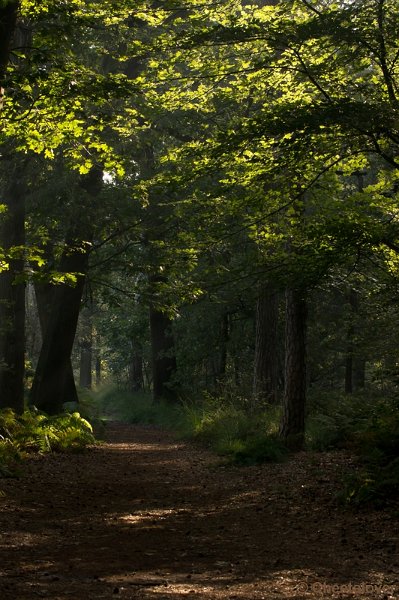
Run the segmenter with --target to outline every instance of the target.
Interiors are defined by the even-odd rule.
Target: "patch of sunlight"
[[[168,594],[176,594],[187,596],[191,593],[199,594],[208,593],[215,593],[215,588],[210,586],[198,585],[190,583],[192,584],[168,584],[167,589]],[[165,594],[165,588],[163,589],[158,587],[154,587],[152,591],[153,595],[159,593]]]
[[[47,537],[41,534],[33,534],[26,532],[17,532],[13,531],[12,534],[3,534],[0,538],[0,549],[4,548],[8,550],[13,548],[17,548],[17,549],[36,546],[43,543],[43,542]]]
[[[171,516],[175,516],[178,514],[187,513],[191,512],[186,509],[155,509],[153,510],[149,510],[141,511],[134,513],[129,513],[121,516],[115,515],[110,516],[109,520],[113,522],[116,520],[121,521],[128,524],[134,524],[146,522],[151,521],[151,522],[158,521],[166,520]]]
[[[230,496],[229,502],[232,504],[246,504],[251,505],[251,504],[259,502],[260,498],[264,502],[264,497],[262,491],[243,491],[243,492]]]
[[[120,443],[108,442],[101,444],[100,449],[106,448],[108,450],[121,451],[137,451],[144,452],[149,451],[154,452],[160,452],[180,450],[184,446],[175,444],[160,444],[162,443],[151,444],[139,442],[139,443],[131,441],[133,442],[124,442]]]

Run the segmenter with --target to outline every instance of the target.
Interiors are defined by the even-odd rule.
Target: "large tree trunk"
[[[33,405],[50,414],[56,414],[62,411],[64,402],[76,401],[76,390],[74,382],[72,388],[69,376],[70,358],[75,336],[88,261],[88,254],[79,250],[67,250],[61,259],[60,271],[67,273],[79,273],[75,286],[65,284],[57,286],[54,291],[51,310],[31,392],[31,401]],[[72,247],[72,239],[69,243]]]
[[[53,294],[51,310],[31,391],[31,403],[49,414],[56,414],[62,411],[64,402],[75,402],[77,398],[75,382],[70,376],[70,359],[76,332],[88,263],[89,254],[88,245],[84,243],[91,240],[93,233],[93,224],[89,221],[87,212],[81,212],[75,219],[77,223],[74,231],[68,237],[65,250],[61,260],[59,271],[63,273],[73,273],[76,277],[76,282],[74,286],[66,284],[56,286]],[[102,187],[102,171],[98,168],[93,168],[89,174],[81,179],[80,186],[87,192],[88,196],[95,199]],[[84,208],[85,202],[82,198]]]
[[[171,386],[172,378],[176,370],[176,358],[174,352],[174,342],[172,334],[170,330],[172,323],[171,319],[165,313],[151,305],[150,308],[150,331],[151,343],[153,390],[153,398],[155,402],[164,399],[171,401],[176,401],[176,395]]]
[[[256,307],[255,359],[254,362],[254,382],[253,387],[254,407],[259,404],[269,403],[274,404],[277,402],[278,376],[278,353],[277,349],[278,345],[277,332],[279,303],[277,293],[266,284],[261,287]]]
[[[280,437],[291,450],[300,450],[303,446],[304,441],[305,419],[306,389],[306,335],[307,307],[304,292],[300,290],[287,289],[286,294],[286,319],[285,342],[285,387],[283,401],[283,410],[280,428]]]
[[[20,255],[10,260],[8,269],[0,273],[0,408],[8,407],[13,409],[17,412],[22,412],[24,408],[24,363],[25,341],[25,284],[23,279],[24,265],[23,249],[25,242],[25,184],[21,166],[17,164],[11,176],[11,181],[1,201],[7,205],[7,214],[1,218],[0,236],[2,248],[6,251],[13,247],[20,247]]]
[[[35,282],[35,293],[42,337],[42,346],[47,334],[47,329],[56,299],[56,286],[49,283],[39,283]],[[69,358],[64,366],[65,384],[64,401],[78,403],[78,397],[76,389],[72,365],[70,357]]]

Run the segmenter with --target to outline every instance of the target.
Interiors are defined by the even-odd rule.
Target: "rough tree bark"
[[[24,363],[25,341],[25,283],[23,278],[24,266],[23,248],[25,243],[25,179],[22,165],[16,163],[9,176],[10,181],[2,199],[3,203],[7,206],[7,214],[1,218],[0,237],[4,251],[14,247],[20,249],[14,258],[9,260],[8,269],[0,273],[0,408],[9,407],[20,413],[24,408]]]
[[[258,404],[270,403],[274,405],[277,401],[278,391],[278,354],[277,350],[278,344],[277,332],[279,303],[278,300],[278,294],[266,284],[261,286],[259,295],[257,300],[256,311],[255,349],[254,368],[254,381],[253,385],[254,407]]]
[[[283,401],[283,410],[280,428],[280,437],[291,450],[298,450],[302,449],[304,441],[306,393],[306,340],[307,306],[303,290],[286,289],[286,317],[285,340],[285,387]]]

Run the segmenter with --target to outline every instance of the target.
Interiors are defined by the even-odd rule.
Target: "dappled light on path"
[[[34,600],[37,596],[56,600],[93,600],[118,597],[124,600],[169,600],[296,599],[388,599],[397,597],[399,569],[397,553],[398,523],[394,514],[382,511],[351,512],[340,507],[335,498],[337,482],[347,467],[349,458],[344,454],[299,454],[285,463],[243,468],[224,465],[213,455],[190,445],[176,442],[171,435],[155,428],[119,425],[108,427],[108,441],[81,454],[53,455],[29,460],[24,477],[16,480],[0,480],[0,487],[6,495],[0,499],[0,600]]]

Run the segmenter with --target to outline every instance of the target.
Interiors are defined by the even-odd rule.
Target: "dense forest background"
[[[21,413],[27,403],[53,416],[79,401],[77,387],[91,389],[113,382],[126,391],[151,393],[155,403],[227,406],[262,423],[261,415],[273,415],[274,434],[287,448],[302,449],[307,435],[321,428],[318,444],[327,448],[348,438],[353,422],[375,449],[382,438],[390,440],[389,460],[396,458],[399,438],[397,410],[398,363],[399,145],[399,20],[395,0],[362,0],[342,3],[328,0],[269,1],[203,0],[152,2],[137,0],[50,0],[41,2],[0,0],[1,145],[0,150],[1,249],[0,300],[0,406]]]

